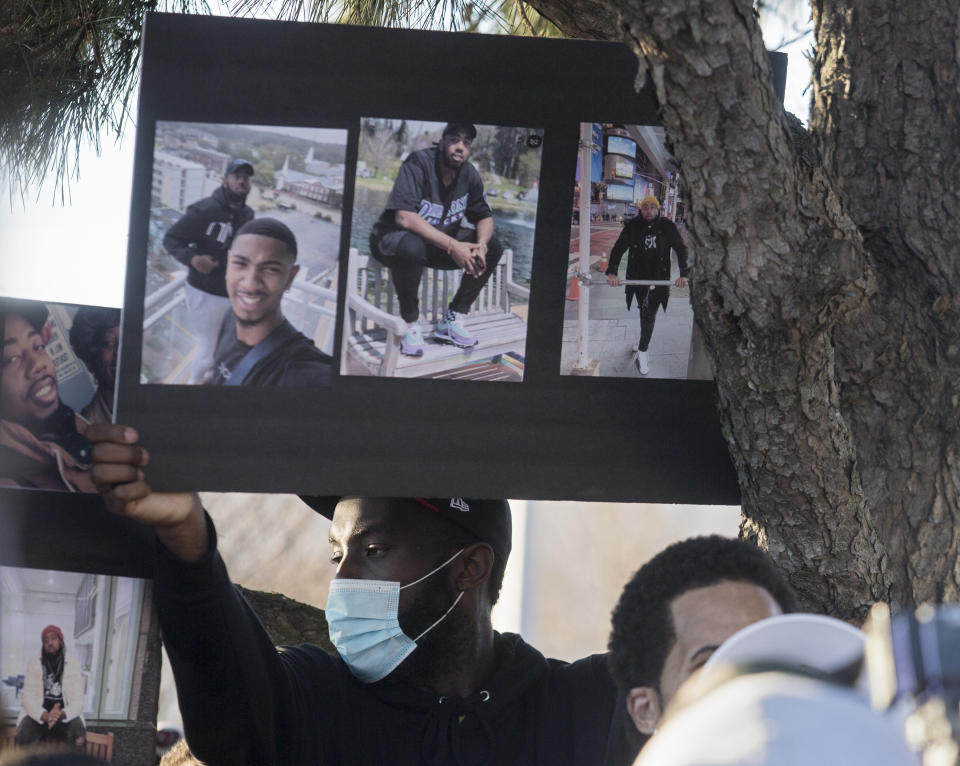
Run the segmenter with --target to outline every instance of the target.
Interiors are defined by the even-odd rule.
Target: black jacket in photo
[[[331,380],[332,358],[318,349],[312,341],[292,326],[287,319],[262,342],[272,341],[276,335],[277,343],[271,343],[271,350],[251,368],[239,385],[252,386],[306,387],[328,387]],[[237,339],[235,317],[228,311],[220,331],[214,357],[212,385],[224,385],[230,378],[232,373],[248,353],[257,346],[251,347]]]
[[[254,217],[254,211],[247,204],[240,207],[231,206],[227,201],[224,189],[220,187],[215,190],[212,195],[189,205],[183,216],[167,230],[163,238],[163,245],[169,254],[188,267],[188,283],[199,290],[215,295],[226,297],[225,276],[226,256],[236,230]],[[205,274],[192,267],[190,262],[194,255],[208,255],[220,263],[213,271]]]
[[[648,223],[640,214],[626,223],[612,249],[606,275],[616,275],[624,252],[629,251],[626,272],[626,280],[666,280],[671,278],[670,249],[676,250],[680,277],[688,277],[687,248],[675,224],[660,215]],[[643,296],[648,287],[627,285],[625,290],[628,310],[634,296]],[[654,291],[665,311],[670,288],[664,286]]]
[[[462,218],[473,224],[492,216],[492,212],[483,195],[483,184],[479,172],[471,163],[465,162],[459,169],[449,187],[444,187],[440,177],[438,148],[434,147],[412,152],[401,166],[384,211],[374,226],[371,238],[384,255],[393,255],[396,244],[406,231],[395,224],[395,215],[398,209],[416,213],[431,225],[448,235],[456,237]]]

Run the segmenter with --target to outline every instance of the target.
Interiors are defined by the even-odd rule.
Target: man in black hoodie
[[[670,260],[671,249],[676,251],[680,275],[674,282],[676,287],[686,287],[688,271],[687,262],[687,248],[675,224],[660,214],[660,204],[655,196],[647,196],[641,202],[638,215],[627,223],[613,247],[606,273],[609,285],[620,286],[618,271],[623,253],[629,251],[626,274],[627,280],[644,280],[669,281],[671,275]],[[632,349],[636,354],[635,362],[639,372],[644,375],[649,373],[649,365],[647,351],[652,337],[657,310],[661,305],[665,312],[671,290],[669,284],[654,285],[628,285],[625,292],[628,312],[635,297],[641,318],[641,331],[639,339]]]
[[[250,161],[235,158],[228,166],[221,185],[212,195],[190,205],[184,214],[164,235],[163,245],[169,254],[188,267],[187,283],[184,288],[196,341],[188,384],[200,383],[211,368],[214,348],[223,317],[229,309],[225,280],[226,256],[236,231],[255,216],[253,210],[245,204],[254,170]]]
[[[411,356],[422,356],[424,352],[418,293],[424,267],[463,271],[460,284],[447,309],[437,321],[433,339],[463,348],[470,348],[478,344],[478,338],[470,334],[462,322],[502,256],[503,248],[494,235],[493,214],[485,199],[482,179],[477,169],[468,161],[477,130],[473,124],[449,123],[444,127],[439,145],[411,153],[401,166],[384,211],[372,229],[370,243],[372,256],[390,268],[402,317],[407,324],[407,331],[401,341],[401,353]],[[463,220],[476,228],[462,227]]]
[[[208,765],[390,764],[397,766],[429,764],[628,764],[635,753],[626,748],[624,704],[609,676],[604,655],[595,655],[571,664],[545,658],[516,635],[495,633],[489,617],[510,548],[510,512],[506,502],[451,499],[306,498],[313,507],[332,519],[329,548],[338,571],[331,587],[326,613],[336,656],[308,644],[276,650],[246,603],[232,587],[216,548],[216,532],[195,495],[151,494],[143,479],[147,458],[132,428],[105,425],[92,427],[96,459],[94,477],[111,510],[153,524],[160,542],[156,587],[165,644],[173,666],[190,749]]]

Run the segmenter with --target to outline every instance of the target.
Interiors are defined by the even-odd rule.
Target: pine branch
[[[190,13],[210,13],[206,0],[4,0],[0,5],[0,183],[7,183],[12,200],[51,177],[62,204],[68,201],[69,181],[78,176],[80,147],[90,143],[98,153],[104,130],[120,138],[129,118],[130,99],[136,85],[143,17],[151,9]],[[280,0],[235,0],[230,7],[232,14],[314,22],[340,22],[378,26],[557,35],[560,31],[521,0]]]
[[[77,176],[79,149],[86,142],[98,149],[103,129],[120,137],[129,114],[127,109],[138,71],[142,22],[145,12],[161,8],[186,12],[209,12],[205,0],[82,0],[49,0],[39,3],[28,0],[8,0],[0,6],[0,181],[7,183],[11,198],[19,194],[22,200],[28,191],[52,174],[61,202],[66,202],[70,180]]]

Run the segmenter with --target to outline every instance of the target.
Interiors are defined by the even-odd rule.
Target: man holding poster
[[[512,764],[589,766],[630,763],[635,753],[627,746],[625,704],[608,673],[606,655],[594,655],[573,663],[547,659],[517,635],[495,633],[490,619],[511,545],[510,511],[506,501],[456,498],[305,498],[310,505],[330,519],[330,554],[337,571],[325,611],[336,656],[310,644],[276,649],[248,605],[232,586],[216,547],[216,532],[197,495],[152,493],[144,480],[148,456],[131,427],[97,425],[90,435],[96,443],[94,477],[110,509],[153,526],[160,542],[156,584],[161,626],[176,680],[191,751],[210,766],[305,764]]]
[[[449,123],[444,127],[439,145],[411,153],[401,167],[383,213],[371,232],[370,243],[372,255],[391,270],[402,317],[409,327],[401,343],[401,353],[412,356],[423,356],[424,342],[420,321],[418,292],[424,267],[464,271],[457,291],[437,325],[434,339],[464,348],[477,346],[478,338],[470,334],[463,324],[463,317],[470,309],[502,255],[503,248],[494,236],[493,214],[484,197],[483,183],[478,171],[468,160],[477,131],[473,124]],[[475,229],[461,227],[462,219],[474,225]]]

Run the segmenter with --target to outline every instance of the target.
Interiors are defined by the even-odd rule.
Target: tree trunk
[[[722,424],[741,483],[744,533],[769,550],[810,608],[850,619],[861,618],[872,601],[886,600],[897,606],[960,597],[960,444],[958,428],[960,385],[960,231],[960,0],[922,0],[910,3],[814,1],[816,45],[814,100],[809,133],[784,112],[774,96],[756,15],[749,0],[611,0],[608,7],[551,0],[530,3],[568,34],[626,40],[636,48],[642,76],[650,76],[687,191],[695,253],[691,288],[695,317],[708,345],[718,388]]]
[[[255,612],[275,645],[297,645],[303,643],[315,644],[331,654],[335,651],[329,639],[324,610],[295,600],[278,593],[270,593],[248,589],[238,585],[237,588]]]

